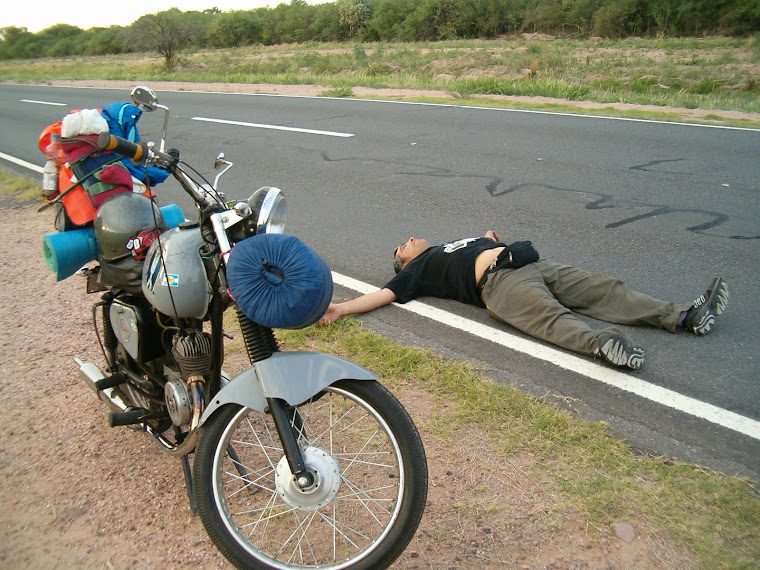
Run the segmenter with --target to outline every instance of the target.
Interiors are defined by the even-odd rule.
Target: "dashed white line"
[[[241,126],[253,128],[286,131],[320,135],[345,138],[356,136],[354,134],[338,132],[284,126],[254,123],[241,121],[199,117],[193,117],[192,120],[209,122]]]
[[[517,336],[504,331],[442,310],[417,301],[412,301],[405,304],[396,304],[398,307],[440,323],[555,365],[566,370],[577,373],[656,403],[669,407],[754,438],[760,440],[760,422],[710,404],[649,383],[627,374],[603,367],[593,362]],[[377,287],[334,272],[332,276],[335,283],[363,294],[376,291]]]
[[[22,102],[37,104],[56,106],[65,106],[68,104],[64,103],[53,102],[25,99],[21,99]]]

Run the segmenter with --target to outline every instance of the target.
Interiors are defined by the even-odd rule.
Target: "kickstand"
[[[181,459],[182,459],[182,466],[187,490],[190,503],[191,509],[193,515],[197,515],[198,513],[196,501],[192,490],[193,486],[192,472],[190,467],[188,455],[184,455]]]
[[[246,486],[252,494],[258,493],[259,488],[254,485],[250,479],[248,471],[244,465],[243,465],[234,449],[231,444],[228,444],[227,450],[229,455],[233,462],[242,479],[246,482]]]

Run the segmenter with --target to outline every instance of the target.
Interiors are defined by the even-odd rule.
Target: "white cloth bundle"
[[[65,138],[74,137],[78,135],[97,134],[109,131],[108,123],[97,109],[84,109],[68,115],[62,120],[61,136]]]

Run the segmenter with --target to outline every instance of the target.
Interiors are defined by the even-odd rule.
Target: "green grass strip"
[[[25,202],[42,199],[42,191],[41,182],[30,178],[17,176],[0,170],[0,195],[11,199],[18,202]]]

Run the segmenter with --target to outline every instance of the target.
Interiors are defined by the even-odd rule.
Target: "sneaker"
[[[643,366],[645,354],[643,348],[639,346],[634,346],[631,341],[621,334],[610,332],[602,332],[599,337],[598,342],[598,347],[599,355],[608,362],[616,366],[624,366],[634,370],[638,370]]]
[[[722,314],[726,307],[728,302],[729,294],[725,281],[719,277],[714,279],[710,286],[703,295],[696,299],[688,310],[682,324],[685,329],[690,331],[699,336],[704,336],[712,332],[715,324],[716,316]]]

